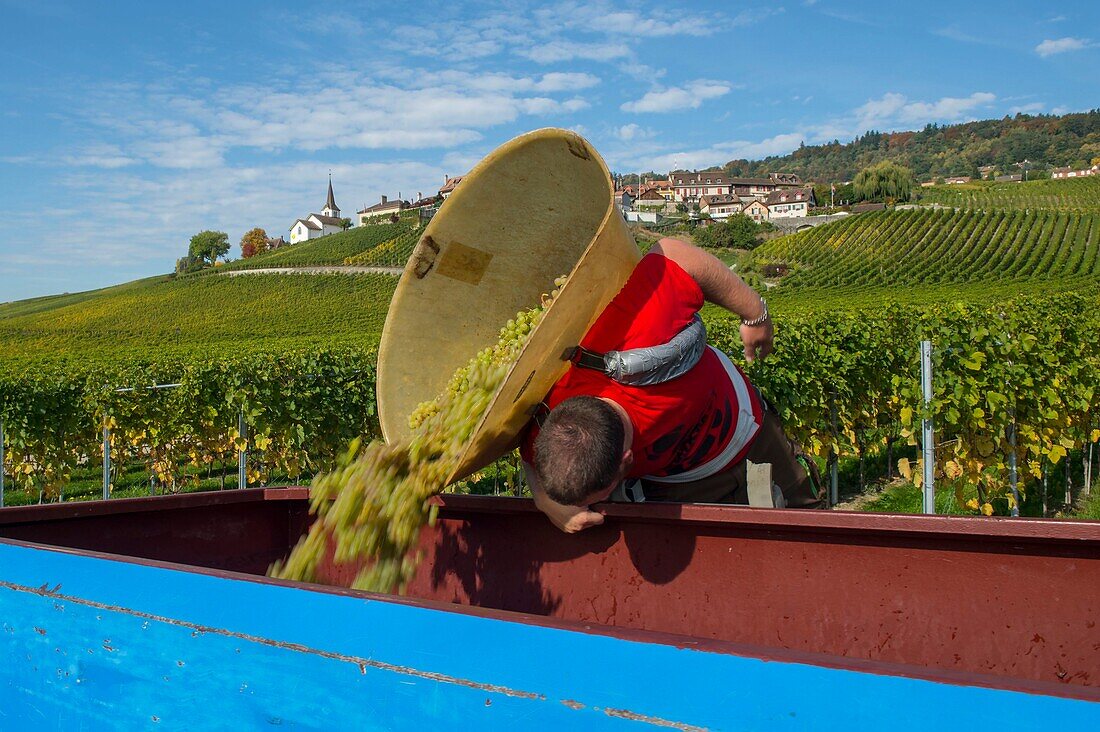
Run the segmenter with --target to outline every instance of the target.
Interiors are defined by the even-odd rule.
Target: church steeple
[[[327,198],[325,206],[322,210],[322,215],[339,218],[340,214],[340,210],[335,202],[331,178],[331,174],[330,174],[327,194]]]

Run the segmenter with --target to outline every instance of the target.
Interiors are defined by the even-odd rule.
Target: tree
[[[349,217],[345,217],[340,219],[342,229],[346,231],[353,226],[352,221]]]
[[[189,256],[193,258],[204,262],[211,266],[215,264],[218,258],[226,255],[230,248],[227,234],[223,232],[211,231],[207,230],[198,233],[190,239]]]
[[[716,222],[704,228],[698,228],[694,235],[697,243],[707,247],[736,248],[752,248],[757,244],[756,237],[761,227],[749,217],[743,214],[732,214],[723,222]]]
[[[175,272],[177,275],[191,273],[202,269],[203,265],[202,261],[190,256],[184,256],[186,257],[179,258],[176,263]]]
[[[247,258],[267,251],[267,246],[268,236],[264,229],[258,227],[250,230],[243,235],[240,242],[241,254],[242,258]]]
[[[907,168],[888,161],[882,161],[863,170],[857,174],[853,182],[855,194],[858,200],[893,203],[897,201],[908,201],[916,187],[912,172]]]

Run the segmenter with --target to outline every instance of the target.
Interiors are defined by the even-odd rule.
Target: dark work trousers
[[[772,409],[765,407],[762,424],[747,454],[747,460],[756,464],[771,463],[772,482],[780,488],[789,508],[803,508],[818,509],[827,507],[827,496],[812,458],[803,458],[815,475],[810,476],[798,457],[802,455],[796,444],[787,437],[777,416]],[[748,504],[748,495],[745,460],[730,468],[701,480],[684,483],[663,483],[643,479],[642,486],[646,501]]]

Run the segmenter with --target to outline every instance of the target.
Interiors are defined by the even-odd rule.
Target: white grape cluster
[[[336,562],[362,565],[352,585],[358,589],[382,592],[402,589],[413,575],[419,557],[413,550],[425,522],[434,522],[436,506],[430,506],[427,499],[444,488],[485,412],[526,342],[564,284],[565,277],[556,279],[554,292],[543,296],[539,307],[520,312],[501,329],[498,342],[483,350],[456,372],[440,396],[419,406],[410,417],[411,437],[391,444],[375,440],[362,449],[358,440],[352,443],[334,471],[317,477],[312,484],[311,508],[317,517],[306,536],[302,538],[284,563],[276,563],[269,572],[272,576],[302,581],[317,581],[319,567],[329,558]]]

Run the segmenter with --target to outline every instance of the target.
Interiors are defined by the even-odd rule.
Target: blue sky
[[[752,4],[663,2],[443,3],[247,2],[102,2],[50,0],[0,0],[0,26],[8,29],[0,54],[0,214],[0,301],[94,288],[171,270],[193,233],[208,228],[228,231],[237,257],[240,234],[255,225],[285,236],[294,218],[321,209],[330,169],[338,203],[346,214],[387,196],[427,194],[515,134],[545,126],[572,127],[587,136],[616,171],[701,167],[791,151],[801,142],[846,141],[868,129],[895,130],[1023,112],[1081,111],[1100,106],[1100,2],[881,2],[794,0]]]

